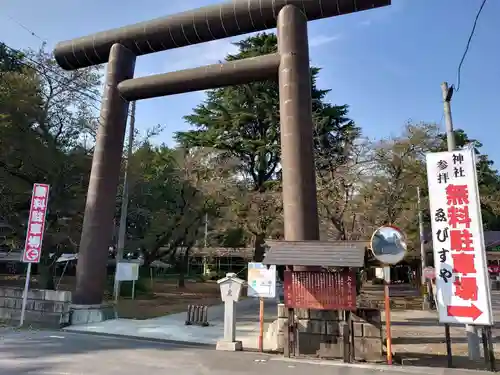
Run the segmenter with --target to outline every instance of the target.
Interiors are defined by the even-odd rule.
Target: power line
[[[15,23],[29,33],[34,37],[38,39],[44,43],[46,43],[46,40],[41,37],[32,30],[11,16],[7,14],[6,17],[10,20]]]
[[[23,59],[28,61],[32,64],[28,64],[22,61],[18,62],[24,66],[30,68],[42,75],[46,74],[38,68],[43,66],[43,69],[54,74],[59,77],[64,81],[51,77],[54,81],[62,85],[73,85],[77,87],[70,90],[86,97],[94,102],[101,103],[101,98],[94,96],[96,95],[93,91],[79,83],[75,81],[70,82],[66,82],[68,78],[56,70],[44,65],[37,61],[32,59],[24,54],[23,52],[8,45],[4,43],[0,43],[6,48],[12,52],[23,55]],[[99,112],[100,112],[100,108],[91,102],[89,105]],[[90,84],[92,83],[80,77],[78,77]],[[99,126],[100,124],[99,118],[97,119]],[[127,115],[130,117],[130,113]]]
[[[465,49],[458,67],[457,82],[457,86],[455,90],[457,92],[459,91],[461,82],[461,69],[465,59],[469,50],[472,39],[475,33],[476,28],[479,17],[485,5],[486,1],[487,0],[483,0],[481,5],[476,15],[471,32],[470,33]]]
[[[9,15],[6,16],[6,17],[33,36],[40,40],[42,43],[42,48],[44,47],[43,46],[48,44],[48,41],[40,36],[36,33],[30,28],[16,19]],[[48,69],[50,71],[66,79],[66,77],[55,71]],[[17,52],[17,53],[21,53],[21,51],[16,50],[6,45],[6,47]],[[36,63],[32,59],[31,62]],[[26,57],[26,59],[30,60],[30,59]],[[94,100],[98,101],[100,100],[96,99]],[[91,83],[89,82],[87,81],[87,83]]]
[[[47,40],[43,38],[35,32],[30,28],[10,15],[7,14],[6,17],[33,36],[38,39],[42,42],[42,47],[47,44]],[[86,87],[79,85],[80,91],[77,91],[79,93],[96,102],[100,102],[100,99],[96,98],[94,93]],[[56,71],[48,68],[47,66],[42,67],[67,81],[67,77]],[[9,46],[4,43],[1,43],[8,49],[15,53],[21,53],[23,52]],[[25,59],[38,66],[42,65],[26,56],[24,56]],[[44,74],[38,70],[34,67],[31,67],[40,74]],[[99,111],[99,108],[92,104],[95,109]],[[54,80],[61,85],[62,83],[56,79]],[[70,82],[73,84],[78,85],[76,82]],[[27,66],[22,62],[20,63],[24,66]],[[87,80],[86,82],[90,84]]]
[[[100,99],[95,96],[94,92],[76,82],[63,82],[59,79],[53,78],[56,82],[62,85],[74,84],[77,88],[72,90],[96,102],[100,102]],[[14,53],[23,54],[23,58],[32,64],[28,64],[20,60],[20,64],[24,66],[35,70],[40,74],[46,74],[39,69],[42,65],[39,61],[34,60],[27,56],[25,56],[22,51],[15,49],[4,43],[2,44],[9,50]],[[43,66],[43,70],[44,69],[52,73],[65,81],[69,80],[63,74],[46,66]],[[96,107],[96,109],[100,109]]]

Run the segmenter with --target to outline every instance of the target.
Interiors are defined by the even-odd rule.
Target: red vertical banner
[[[27,227],[26,240],[22,258],[22,262],[27,263],[39,263],[41,258],[41,253],[45,224],[49,194],[49,184],[34,183],[29,216]]]

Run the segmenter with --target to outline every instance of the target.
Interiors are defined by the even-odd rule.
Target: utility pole
[[[447,82],[443,82],[441,85],[444,109],[444,115],[446,126],[447,141],[448,151],[454,151],[456,147],[451,111],[451,101],[453,94],[453,87],[449,88]],[[466,332],[468,344],[468,351],[469,359],[474,360],[478,360],[481,358],[480,347],[480,341],[479,332],[477,326],[471,325],[466,325]]]
[[[126,230],[128,208],[129,192],[129,181],[130,175],[129,171],[130,165],[130,161],[132,157],[132,151],[134,139],[135,123],[136,103],[134,100],[131,104],[131,108],[129,124],[129,133],[128,140],[127,157],[125,163],[125,167],[123,187],[119,228],[118,239],[117,252],[115,260],[116,264],[115,272],[114,295],[115,302],[118,302],[120,294],[120,283],[116,278],[116,272],[118,267],[118,263],[123,260],[123,256],[125,244]]]
[[[203,258],[203,275],[207,275],[208,273],[207,254],[206,256],[207,251],[208,235],[208,213],[205,213],[205,219],[204,238],[204,252],[205,254]]]
[[[417,187],[417,198],[419,230],[420,245],[421,267],[421,284],[422,292],[424,299],[424,306],[427,300],[426,280],[424,274],[424,270],[426,266],[425,251],[424,227],[423,224],[423,215],[421,205],[421,200],[420,187]]]
[[[444,111],[444,116],[445,120],[446,128],[447,141],[448,151],[453,151],[456,149],[456,145],[453,126],[451,111],[451,101],[453,93],[453,87],[450,89],[447,82],[443,82],[441,85],[443,99]]]
[[[205,221],[204,238],[204,245],[205,249],[207,248],[208,232],[208,213],[205,213]]]

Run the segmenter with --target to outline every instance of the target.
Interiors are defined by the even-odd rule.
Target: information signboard
[[[492,325],[493,321],[491,307],[490,289],[483,233],[474,149],[467,149],[450,152],[430,153],[426,157],[435,269],[437,302],[440,322],[447,323],[485,325]]]
[[[139,276],[139,262],[118,262],[116,270],[116,280],[121,281],[137,281]]]
[[[261,263],[251,262],[248,265],[248,278],[247,276],[248,290],[247,294],[249,297],[268,298],[276,298],[276,284],[277,274],[275,265],[267,266]]]
[[[290,308],[302,308],[322,310],[356,310],[356,279],[355,271],[349,270],[350,271],[332,272],[294,271],[285,271],[284,280],[284,293],[285,305]]]

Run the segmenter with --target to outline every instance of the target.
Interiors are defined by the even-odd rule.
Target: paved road
[[[164,374],[191,375],[259,375],[263,373],[297,375],[373,375],[382,371],[389,375],[403,374],[401,373],[460,375],[472,372],[453,370],[413,368],[396,368],[389,370],[367,366],[347,367],[340,365],[323,364],[312,361],[286,361],[280,357],[253,353],[234,353],[218,352],[212,349],[183,346],[173,344],[157,343],[127,339],[106,338],[92,335],[78,334],[56,331],[6,331],[1,334],[0,349],[0,375],[85,375],[89,374],[110,375]]]

